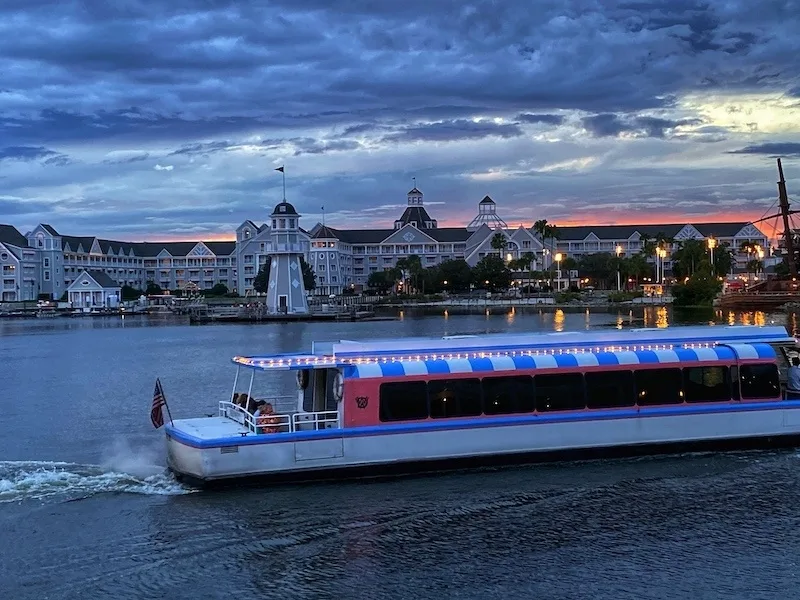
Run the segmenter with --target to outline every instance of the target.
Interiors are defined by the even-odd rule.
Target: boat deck
[[[309,432],[319,430],[340,428],[339,416],[336,411],[304,412],[289,412],[285,414],[272,414],[268,416],[269,422],[261,422],[243,408],[230,402],[224,401],[219,403],[219,416],[212,416],[177,420],[168,425],[175,435],[194,442],[206,442],[241,437],[263,437],[304,431]]]
[[[170,426],[177,432],[181,433],[201,441],[207,441],[246,435],[251,432],[243,425],[229,418],[220,416],[206,417],[175,420]]]

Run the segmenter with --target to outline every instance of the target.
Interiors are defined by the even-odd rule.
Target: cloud
[[[51,157],[59,153],[41,146],[36,147],[26,146],[13,146],[0,149],[0,160],[17,160],[28,161]]]
[[[492,137],[508,138],[522,136],[523,132],[519,125],[511,123],[497,123],[490,121],[472,121],[462,119],[420,124],[406,127],[397,132],[384,137],[383,141],[400,142],[417,142],[421,141],[438,142],[444,142]]]
[[[539,124],[560,125],[564,122],[565,118],[563,115],[549,114],[538,114],[522,113],[517,115],[516,119],[525,123],[534,124]]]
[[[615,114],[605,113],[582,118],[583,127],[592,135],[596,137],[616,137],[626,133],[635,137],[644,137],[663,138],[672,133],[677,129],[683,127],[701,124],[701,119],[687,119],[675,120],[649,116],[637,116],[630,118],[622,117]]]
[[[775,156],[796,156],[800,157],[800,142],[769,142],[759,144],[749,145],[743,148],[728,152],[731,154],[763,154]]]
[[[800,143],[800,63],[796,59],[800,15],[795,0],[736,2],[685,0],[465,1],[269,0],[235,3],[230,0],[87,3],[81,9],[55,0],[10,0],[0,3],[0,129],[3,190],[35,207],[18,227],[33,226],[37,218],[59,217],[58,229],[121,235],[144,222],[155,233],[233,225],[247,217],[263,221],[270,205],[281,198],[281,180],[271,169],[285,163],[288,189],[299,207],[326,205],[332,215],[346,215],[337,226],[392,224],[392,212],[368,213],[364,209],[401,204],[414,176],[430,201],[443,201],[435,216],[443,223],[470,219],[481,197],[489,193],[510,216],[567,219],[581,207],[619,203],[632,215],[654,216],[653,202],[676,206],[709,180],[735,182],[719,197],[704,198],[708,215],[724,212],[725,201],[759,200],[758,192],[775,174],[764,171],[763,155],[797,156],[791,145]],[[187,209],[173,220],[146,221],[142,215],[172,201]],[[787,159],[784,166],[794,190],[800,168]],[[133,217],[125,211],[134,202],[146,212]],[[605,213],[579,210],[587,218]]]

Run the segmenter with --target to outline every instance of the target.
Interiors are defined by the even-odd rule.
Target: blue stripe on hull
[[[551,423],[601,421],[619,419],[630,419],[692,415],[792,409],[800,409],[800,400],[777,400],[752,403],[734,403],[719,405],[683,405],[636,409],[598,410],[564,413],[554,413],[534,415],[475,418],[441,421],[424,421],[415,423],[395,424],[302,432],[252,435],[203,440],[177,430],[168,423],[165,427],[167,435],[186,445],[202,449],[235,446],[294,442],[320,439],[347,438],[440,431],[474,429]]]

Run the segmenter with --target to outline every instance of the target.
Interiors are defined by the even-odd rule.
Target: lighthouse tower
[[[276,205],[271,215],[271,249],[269,278],[266,301],[266,306],[268,314],[304,314],[309,312],[304,285],[301,264],[302,249],[299,238],[299,215],[293,205],[284,200]]]

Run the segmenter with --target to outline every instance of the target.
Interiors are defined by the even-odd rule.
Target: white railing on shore
[[[334,411],[276,413],[255,417],[244,408],[229,401],[220,401],[219,406],[219,416],[228,418],[240,424],[251,433],[287,433],[299,431],[311,431],[321,429],[335,429],[340,427],[338,412]],[[280,398],[273,398],[268,400],[274,404]]]

